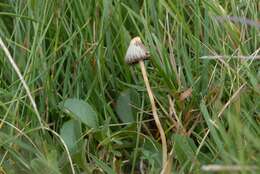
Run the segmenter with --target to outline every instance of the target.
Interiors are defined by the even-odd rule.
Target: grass
[[[260,37],[259,23],[260,13],[260,3],[256,0],[208,1],[204,0],[186,1],[149,0],[139,1],[113,0],[96,1],[92,0],[27,1],[1,0],[0,5],[0,36],[18,67],[37,107],[34,107],[23,82],[3,51],[0,52],[0,173],[7,174],[20,173],[159,173],[162,169],[161,142],[152,116],[151,108],[139,66],[130,67],[124,63],[124,57],[131,38],[139,35],[150,52],[151,58],[146,64],[150,83],[155,97],[159,115],[166,135],[169,158],[168,173],[259,173],[260,158],[260,80],[259,61],[251,59],[259,55]],[[238,59],[242,56],[249,56],[249,60]],[[216,57],[211,60],[206,57]]]

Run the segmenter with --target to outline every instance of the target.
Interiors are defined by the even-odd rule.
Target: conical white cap
[[[128,64],[133,64],[137,63],[141,60],[148,59],[149,55],[149,54],[142,42],[140,38],[141,37],[136,37],[132,39],[128,48],[125,58],[125,62]]]

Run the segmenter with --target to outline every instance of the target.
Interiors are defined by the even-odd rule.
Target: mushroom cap
[[[126,63],[129,64],[133,64],[137,63],[141,60],[144,60],[149,58],[149,53],[143,44],[140,38],[141,37],[136,37],[132,39],[126,53],[125,60]]]

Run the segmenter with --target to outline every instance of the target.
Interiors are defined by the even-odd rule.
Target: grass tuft
[[[206,0],[183,1],[151,0],[135,1],[119,0],[89,1],[75,0],[43,1],[29,0],[25,1],[11,0],[1,0],[0,5],[0,123],[0,173],[133,173],[204,173],[212,172],[227,173],[259,173],[260,159],[260,94],[259,47],[260,43],[259,16],[260,6],[257,0],[204,1]],[[130,67],[124,63],[124,58],[130,39],[139,35],[149,51],[151,59],[145,62],[158,113],[167,140],[168,160],[163,170],[161,140],[152,116],[152,110],[139,67]]]

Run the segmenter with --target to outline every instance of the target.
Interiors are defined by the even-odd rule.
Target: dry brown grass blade
[[[238,165],[223,165],[211,164],[209,165],[203,165],[201,168],[202,171],[211,172],[233,172],[250,171],[257,170],[257,167],[256,166],[252,166]]]

